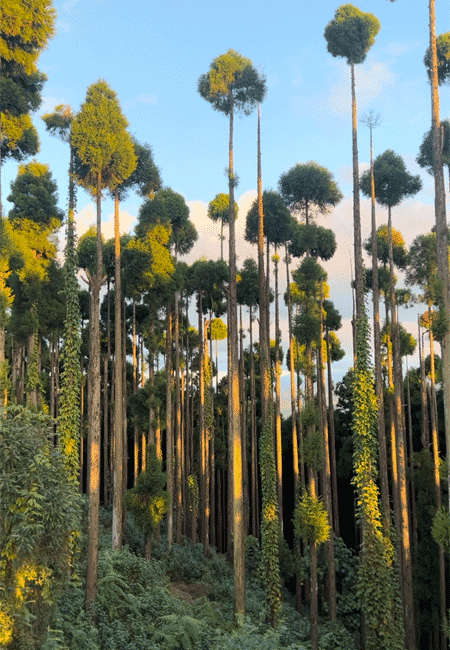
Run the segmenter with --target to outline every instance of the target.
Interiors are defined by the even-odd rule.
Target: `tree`
[[[40,361],[37,354],[39,345],[38,340],[39,323],[37,319],[38,299],[40,288],[47,278],[48,269],[52,259],[56,258],[56,247],[55,236],[64,215],[58,206],[57,186],[48,167],[35,160],[27,164],[20,165],[17,178],[11,185],[11,193],[7,199],[14,204],[8,215],[8,234],[15,250],[16,260],[12,257],[9,262],[16,268],[12,280],[15,297],[12,307],[13,315],[17,329],[13,357],[13,371],[26,343],[28,347],[27,372],[34,375],[32,382],[28,384],[27,399],[31,405],[37,408],[39,404],[38,390]],[[16,397],[20,404],[22,399],[22,386],[15,385]],[[37,365],[33,365],[33,354]]]
[[[431,129],[424,134],[423,140],[420,146],[419,153],[416,160],[421,167],[426,169],[429,174],[433,175],[433,161],[432,138],[432,131]],[[450,176],[450,120],[443,120],[441,123],[442,145],[442,164],[448,167],[449,178]]]
[[[15,2],[3,2],[0,8],[1,37],[0,42],[0,65],[2,72],[0,80],[0,91],[2,98],[2,105],[0,119],[0,150],[1,162],[9,156],[19,160],[37,153],[39,144],[36,130],[32,124],[29,113],[38,109],[42,100],[40,93],[46,76],[38,71],[36,64],[39,55],[54,32],[55,13],[51,0],[32,0],[28,2],[19,0]],[[1,213],[1,193],[0,195],[0,215]]]
[[[287,172],[281,175],[279,182],[279,190],[287,206],[293,213],[302,217],[307,225],[317,214],[326,214],[339,203],[343,196],[332,176],[331,172],[313,161],[302,164],[297,164]]]
[[[76,275],[78,266],[77,261],[75,228],[74,224],[75,192],[73,176],[73,149],[70,145],[68,203],[64,274],[64,290],[66,305],[66,313],[64,327],[62,358],[63,372],[61,378],[60,410],[58,430],[59,442],[62,448],[68,472],[72,479],[76,480],[79,474],[80,408],[80,388],[81,384],[80,361],[80,350],[81,346],[80,327],[79,287]],[[74,116],[71,107],[67,105],[57,105],[53,112],[42,116],[48,131],[62,140],[69,143],[71,124]]]
[[[228,167],[229,193],[229,267],[230,274],[229,289],[229,325],[230,365],[229,369],[230,421],[229,438],[232,442],[233,456],[234,506],[234,567],[235,589],[235,613],[239,616],[245,614],[245,553],[244,549],[242,475],[242,448],[239,419],[238,338],[236,284],[236,262],[234,190],[238,178],[234,175],[233,152],[233,122],[235,111],[241,111],[248,115],[258,103],[262,101],[266,93],[265,79],[259,75],[249,60],[232,49],[213,60],[209,71],[200,77],[198,83],[198,91],[203,98],[210,102],[214,109],[224,113],[230,120],[229,162]]]
[[[406,197],[416,194],[421,188],[422,184],[419,176],[413,176],[407,172],[403,159],[391,150],[388,150],[375,159],[373,167],[375,188],[375,197],[378,203],[388,208],[388,227],[389,261],[391,278],[390,285],[391,320],[393,347],[394,383],[394,398],[395,402],[394,415],[399,486],[399,500],[400,508],[399,517],[402,551],[403,593],[405,613],[404,617],[406,637],[412,648],[415,647],[415,633],[412,585],[412,562],[409,538],[408,506],[406,478],[406,466],[402,414],[400,342],[396,312],[394,285],[394,266],[391,209],[402,201]],[[365,172],[361,180],[361,190],[370,197],[371,189],[370,173]]]
[[[357,117],[354,66],[363,62],[379,31],[380,24],[377,18],[372,14],[363,12],[349,3],[337,9],[333,20],[329,22],[325,29],[324,35],[327,42],[327,50],[335,57],[344,57],[351,69],[352,119],[353,186],[354,253],[355,259],[356,307],[357,320],[361,320],[364,306],[363,270],[359,187],[357,136]]]
[[[90,348],[88,377],[89,391],[88,414],[88,483],[89,505],[86,598],[86,608],[95,601],[97,582],[98,554],[100,477],[100,366],[99,293],[104,280],[103,273],[103,258],[101,234],[101,206],[102,190],[106,187],[114,187],[130,175],[136,164],[134,153],[127,155],[126,151],[130,152],[130,139],[126,132],[127,122],[121,111],[117,96],[104,80],[100,80],[88,88],[86,98],[79,112],[72,122],[70,142],[74,149],[77,161],[75,168],[77,181],[91,191],[96,196],[97,225],[96,238],[96,269],[94,275],[87,271],[91,291],[90,312]],[[117,506],[121,509],[121,497],[117,491]],[[119,482],[121,461],[116,468]],[[121,439],[118,443],[117,455],[121,452]]]
[[[437,79],[439,85],[448,84],[450,80],[450,66],[449,62],[450,54],[450,32],[439,35],[435,40],[435,43],[437,59]],[[433,74],[433,55],[431,45],[427,49],[424,58],[424,65],[425,65],[430,83],[432,82]]]
[[[158,458],[155,444],[150,444],[147,448],[146,470],[139,475],[135,486],[125,493],[125,504],[133,515],[137,524],[144,534],[145,538],[145,558],[151,560],[151,538],[156,532],[167,509],[168,501],[168,495],[166,489],[166,475],[162,471],[162,461]]]
[[[2,583],[2,597],[0,603],[0,642],[3,647],[11,647],[10,641],[16,646],[37,650],[42,647],[56,600],[70,574],[71,554],[71,535],[79,529],[81,518],[81,501],[79,492],[73,482],[68,481],[62,454],[56,453],[49,435],[50,427],[49,418],[25,408],[14,405],[2,410],[0,421],[0,518],[2,530],[0,537],[0,579]]]
[[[435,202],[436,240],[438,263],[438,276],[441,286],[441,294],[439,304],[441,318],[446,324],[446,330],[441,341],[444,381],[444,405],[445,433],[447,456],[450,449],[450,380],[450,330],[449,326],[450,320],[450,281],[448,251],[448,229],[446,215],[444,178],[443,173],[443,160],[442,155],[443,145],[440,127],[440,114],[438,85],[439,81],[438,50],[436,35],[435,0],[430,0],[429,5],[430,62],[429,64],[432,107],[432,127],[433,172],[435,187]],[[450,465],[449,463],[447,475],[449,507],[450,512]],[[443,648],[446,642],[441,634],[441,643]]]
[[[221,243],[221,259],[223,259],[223,243],[224,239],[223,230],[224,225],[229,223],[228,222],[230,212],[229,207],[229,194],[219,193],[214,198],[208,205],[208,217],[215,222],[220,221],[221,227],[220,239]],[[236,219],[238,215],[238,206],[236,202],[234,205]]]

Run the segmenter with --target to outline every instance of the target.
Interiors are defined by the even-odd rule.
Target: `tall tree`
[[[3,2],[0,7],[0,66],[2,73],[0,79],[0,92],[2,99],[0,122],[0,150],[1,162],[9,156],[21,160],[37,153],[39,144],[37,133],[29,114],[38,109],[42,101],[41,92],[46,76],[37,69],[36,64],[40,53],[54,32],[55,13],[51,0],[19,0],[15,2]],[[0,193],[0,216],[1,214],[1,191]]]
[[[448,83],[449,75],[448,63],[438,64],[438,40],[436,34],[435,0],[429,0],[429,33],[430,37],[429,56],[429,64],[425,56],[425,64],[428,68],[431,89],[432,111],[432,125],[431,123],[433,162],[433,172],[435,188],[435,204],[436,238],[438,265],[438,275],[441,285],[441,292],[439,307],[442,319],[448,325],[441,342],[444,383],[443,381],[444,395],[445,433],[447,456],[450,449],[450,307],[450,280],[448,250],[448,228],[446,216],[445,193],[443,169],[443,148],[442,135],[440,127],[440,111],[438,85],[444,81]],[[444,52],[448,52],[449,37],[446,33],[440,44]],[[447,474],[449,507],[450,512],[450,463]]]
[[[208,217],[215,222],[220,221],[221,230],[220,234],[221,250],[221,259],[223,259],[223,244],[224,238],[223,231],[224,225],[228,223],[230,211],[229,208],[229,195],[224,193],[218,193],[208,205]],[[238,211],[238,206],[236,202],[234,205],[235,216],[237,219]]]
[[[394,267],[392,229],[391,208],[399,204],[404,198],[415,195],[421,188],[422,184],[419,176],[413,176],[407,172],[403,159],[391,150],[388,150],[375,159],[373,167],[375,190],[375,197],[378,203],[388,208],[388,238],[389,250],[391,321],[393,347],[394,375],[394,419],[396,431],[397,459],[399,483],[400,521],[402,555],[404,614],[405,630],[409,648],[415,648],[415,633],[414,610],[412,587],[412,559],[410,542],[408,504],[406,478],[406,466],[401,389],[402,385],[401,372],[400,343],[394,287]],[[371,193],[371,184],[370,173],[365,172],[361,180],[361,189],[369,197]]]
[[[79,112],[72,122],[70,142],[74,149],[78,163],[75,169],[77,181],[93,193],[96,198],[97,226],[96,233],[96,261],[95,274],[87,271],[91,293],[90,308],[90,347],[88,377],[89,390],[88,413],[88,487],[89,502],[86,598],[87,609],[95,601],[97,588],[100,480],[100,322],[99,301],[100,289],[104,281],[103,270],[103,256],[101,234],[101,204],[102,192],[104,188],[113,186],[129,176],[135,165],[134,155],[127,158],[122,157],[122,142],[126,143],[128,137],[126,133],[127,122],[121,111],[117,96],[104,80],[99,80],[88,88],[86,98]]]
[[[58,433],[60,444],[65,454],[65,462],[70,476],[76,481],[79,475],[80,406],[80,390],[81,384],[80,361],[80,349],[81,345],[80,330],[80,324],[81,320],[78,293],[79,289],[76,273],[78,268],[77,261],[74,217],[75,203],[75,190],[73,176],[73,149],[70,145],[69,164],[68,201],[68,216],[67,220],[64,274],[64,289],[66,305],[66,313],[64,329],[62,356],[63,371],[61,379],[60,411]],[[53,112],[42,116],[48,131],[65,142],[69,142],[71,122],[74,116],[71,107],[67,105],[57,105]]]
[[[229,388],[230,400],[230,427],[229,438],[232,443],[234,498],[233,502],[234,520],[234,570],[235,592],[235,612],[238,617],[245,613],[245,563],[244,540],[244,509],[242,487],[242,444],[239,419],[238,338],[236,284],[236,259],[234,191],[237,181],[234,171],[233,148],[233,121],[235,112],[241,111],[248,115],[258,103],[262,101],[266,93],[265,79],[256,70],[248,59],[231,49],[212,61],[210,70],[199,78],[198,91],[203,98],[210,102],[213,108],[230,117],[230,128],[228,176],[229,184],[229,268],[230,273],[229,290],[229,325],[230,365],[229,372],[230,384]]]
[[[372,14],[363,12],[351,4],[347,4],[339,7],[336,11],[334,19],[327,24],[324,34],[327,44],[327,50],[335,57],[342,57],[346,59],[351,71],[352,119],[352,153],[353,175],[353,209],[356,303],[356,319],[361,321],[364,307],[363,265],[362,256],[361,222],[360,209],[357,135],[357,115],[354,66],[363,62],[379,31],[380,24],[377,18]]]

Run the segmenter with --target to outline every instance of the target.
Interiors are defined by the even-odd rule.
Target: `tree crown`
[[[259,74],[252,64],[251,60],[244,57],[235,50],[231,49],[213,60],[209,71],[200,77],[198,83],[198,91],[201,96],[212,104],[213,108],[228,115],[234,109],[250,114],[255,106],[264,99],[266,92],[266,82],[264,77]]]
[[[327,50],[335,57],[342,57],[346,59],[348,64],[358,64],[364,61],[369,50],[373,44],[380,28],[380,22],[373,14],[363,12],[356,7],[350,4],[346,4],[339,7],[336,11],[334,19],[328,23],[325,29],[324,35],[327,42]]]

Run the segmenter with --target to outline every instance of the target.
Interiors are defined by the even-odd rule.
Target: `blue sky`
[[[201,256],[214,258],[220,256],[218,228],[206,218],[207,203],[219,192],[227,191],[228,120],[198,96],[197,78],[209,69],[211,60],[232,47],[250,59],[267,78],[268,94],[262,106],[262,163],[264,187],[276,189],[280,175],[299,162],[316,161],[332,172],[345,197],[339,206],[320,222],[335,230],[339,247],[334,259],[325,265],[329,274],[330,296],[345,318],[341,336],[348,353],[335,369],[338,380],[351,363],[351,298],[349,286],[352,250],[350,72],[345,62],[328,54],[323,32],[339,5],[333,0],[315,2],[231,1],[221,3],[144,0],[55,0],[57,33],[39,59],[39,68],[49,76],[43,91],[44,103],[33,119],[42,139],[38,160],[49,164],[59,188],[61,208],[66,205],[68,147],[47,135],[39,115],[62,103],[70,104],[76,112],[85,98],[87,86],[103,77],[117,93],[131,132],[141,141],[152,145],[156,164],[160,167],[164,184],[184,195],[201,238],[186,261],[191,262]],[[359,9],[376,14],[382,27],[364,63],[356,68],[358,116],[371,109],[382,116],[381,126],[374,132],[375,156],[390,148],[404,157],[408,170],[423,177],[423,192],[393,210],[393,223],[409,245],[418,233],[429,231],[434,223],[432,179],[414,163],[423,135],[430,127],[430,91],[422,59],[428,44],[428,4],[427,0],[359,0]],[[235,120],[235,168],[240,180],[236,195],[241,209],[238,224],[238,264],[255,252],[242,239],[246,212],[256,191],[256,113]],[[95,220],[92,197],[80,190],[78,205],[79,233]],[[141,200],[133,194],[122,205],[121,221],[123,230],[132,228]],[[360,124],[358,144],[361,170],[368,167],[369,130]],[[437,34],[450,30],[450,15],[448,2],[437,1]],[[3,197],[8,197],[10,183],[16,176],[18,166],[8,160],[2,171]],[[105,200],[103,212],[105,236],[112,236],[112,204]],[[441,119],[450,117],[449,88],[441,88]],[[369,235],[369,204],[362,201],[363,239]],[[400,315],[414,334],[416,315],[410,311]],[[377,215],[379,224],[387,219],[380,208]],[[5,200],[4,211],[11,207]]]

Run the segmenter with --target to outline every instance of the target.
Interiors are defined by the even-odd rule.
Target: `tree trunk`
[[[415,650],[416,645],[415,636],[415,623],[412,578],[412,561],[409,528],[409,515],[406,476],[406,463],[402,412],[400,343],[399,338],[399,328],[397,319],[394,286],[393,245],[392,240],[392,229],[391,210],[388,206],[388,228],[389,250],[391,321],[391,330],[393,345],[394,391],[394,419],[396,431],[396,443],[400,515],[400,539],[402,554],[402,574],[405,635],[408,650]]]
[[[119,202],[117,188],[115,194],[115,212],[114,220],[115,242],[115,337],[115,389],[114,412],[114,459],[113,492],[112,539],[112,548],[119,551],[122,547],[122,516],[123,472],[124,444],[123,411],[122,359],[122,320],[121,259],[119,221]]]
[[[360,207],[359,180],[358,155],[357,140],[357,110],[355,88],[355,83],[354,64],[351,62],[351,82],[352,104],[352,148],[353,170],[353,208],[354,242],[355,268],[356,308],[356,318],[357,322],[363,317],[364,303],[363,268]]]
[[[376,226],[375,197],[375,190],[373,158],[372,125],[370,131],[370,161],[371,183],[371,225],[372,247],[372,287],[373,309],[374,354],[375,370],[375,389],[378,406],[378,430],[380,473],[380,486],[384,533],[389,534],[391,524],[390,509],[387,454],[383,388],[382,371],[379,302],[378,261],[378,242]]]
[[[179,315],[179,294],[176,290],[174,300],[174,322],[175,352],[175,464],[176,472],[175,489],[176,511],[176,542],[180,545],[182,538],[182,523],[183,519],[182,510],[182,482],[183,478],[182,473],[182,432],[181,409],[180,354]]]
[[[173,545],[173,522],[174,480],[173,455],[172,405],[172,315],[171,306],[169,303],[166,308],[166,459],[167,487],[169,502],[167,514],[167,545],[170,553]]]
[[[440,302],[440,308],[448,322],[450,315],[450,292],[448,246],[448,229],[446,217],[445,192],[442,158],[442,139],[440,125],[440,116],[437,67],[437,53],[435,23],[435,0],[429,0],[430,49],[432,58],[431,75],[432,109],[432,132],[433,170],[435,189],[436,244],[437,245],[438,275],[441,285],[442,296]],[[443,380],[445,433],[447,456],[450,456],[450,329],[447,330],[441,343],[442,355],[442,370]],[[447,474],[449,507],[450,511],[450,463],[448,463]]]
[[[232,452],[233,474],[233,565],[234,575],[234,610],[236,618],[245,615],[245,550],[244,527],[243,481],[242,470],[242,448],[239,413],[238,339],[237,312],[236,255],[234,204],[234,191],[235,181],[233,163],[233,98],[230,92],[230,129],[229,152],[229,295],[229,311],[230,379],[229,391],[230,421],[230,435],[233,447]]]
[[[283,534],[283,501],[282,478],[283,474],[282,463],[282,448],[281,425],[281,389],[280,380],[282,371],[280,357],[280,350],[281,332],[279,326],[279,302],[278,279],[278,265],[279,257],[275,246],[274,264],[275,286],[275,354],[276,355],[275,364],[275,440],[277,479],[277,491],[280,529]]]
[[[100,475],[100,403],[101,381],[100,368],[100,290],[103,279],[102,275],[103,265],[101,230],[101,174],[99,173],[97,179],[96,203],[97,207],[97,267],[95,276],[91,278],[90,286],[91,290],[90,341],[88,379],[88,454],[87,462],[89,507],[88,514],[87,566],[85,600],[86,610],[95,602],[97,590],[98,561],[99,519]]]

